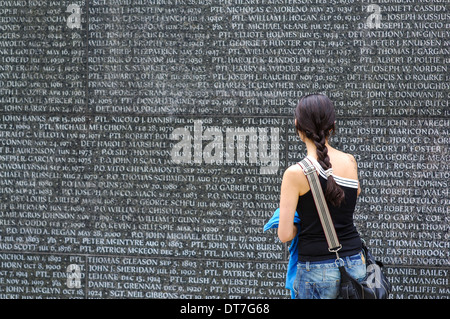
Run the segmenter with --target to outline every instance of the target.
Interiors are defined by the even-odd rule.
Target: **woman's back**
[[[329,209],[337,235],[343,247],[340,252],[340,256],[349,256],[361,251],[361,241],[353,221],[353,214],[355,209],[358,191],[358,180],[350,178],[354,173],[354,169],[347,167],[351,160],[341,158],[341,165],[347,165],[337,171],[341,173],[341,177],[333,172],[335,183],[343,190],[345,197],[344,201],[338,206],[335,206],[328,202]],[[299,261],[317,261],[331,259],[336,255],[328,251],[328,247],[322,226],[314,200],[310,191],[309,191],[299,197],[296,210],[300,218],[299,247]],[[313,157],[309,156],[307,157],[319,173],[319,180],[324,191],[326,187],[328,177],[325,171]],[[335,162],[337,168],[337,161]]]

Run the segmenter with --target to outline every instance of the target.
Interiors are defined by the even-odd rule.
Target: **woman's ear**
[[[297,127],[297,122],[298,124],[297,119],[294,119],[294,127],[297,135],[300,136],[300,132]]]
[[[297,134],[303,142],[305,141],[305,137],[306,137],[305,133],[299,130],[298,131],[297,124],[297,120],[296,118],[294,122],[295,124],[295,129],[297,133]]]
[[[306,136],[304,132],[300,131],[298,131],[298,134],[300,138],[304,143],[305,141]]]

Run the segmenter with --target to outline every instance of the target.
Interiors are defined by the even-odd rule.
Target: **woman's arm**
[[[281,186],[280,201],[280,213],[278,231],[278,237],[283,242],[287,242],[293,239],[297,234],[297,228],[294,224],[294,217],[299,197],[302,193],[306,193],[309,188],[305,189],[304,183],[308,183],[306,178],[299,165],[293,165],[287,169],[284,173]]]
[[[358,174],[358,170],[357,163],[353,155],[349,154],[348,155],[350,159],[352,169],[353,169],[351,178],[358,180],[358,185],[357,196],[359,196],[361,192],[360,183],[359,184]]]

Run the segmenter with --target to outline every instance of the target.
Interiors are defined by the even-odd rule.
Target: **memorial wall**
[[[450,6],[447,0],[103,0],[84,1],[0,0],[0,298],[290,298],[290,292],[284,288],[290,246],[280,243],[274,230],[263,232],[263,227],[279,205],[280,182],[285,169],[307,155],[294,130],[293,111],[301,95],[322,92],[334,101],[337,114],[337,132],[330,142],[339,149],[356,155],[362,192],[355,217],[358,228],[376,256],[382,260],[393,287],[392,299],[449,299],[449,224],[450,54]]]

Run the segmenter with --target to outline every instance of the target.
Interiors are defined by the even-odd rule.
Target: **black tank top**
[[[336,254],[328,252],[328,246],[311,191],[299,197],[297,208],[297,212],[300,218],[300,227],[298,247],[299,255],[298,253],[299,261],[319,261],[336,258]],[[361,240],[353,221],[353,214],[356,206],[358,185],[357,180],[340,177],[333,174],[333,177],[338,185],[342,188],[345,194],[345,200],[340,207],[336,207],[328,203],[329,210],[335,227],[338,238],[343,248],[339,252],[339,257],[350,256],[358,253],[362,250]],[[319,172],[319,179],[323,190],[325,191],[327,179],[325,172],[316,159],[309,157]]]

